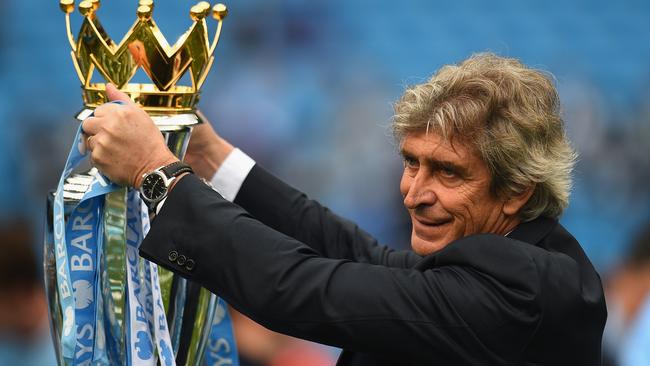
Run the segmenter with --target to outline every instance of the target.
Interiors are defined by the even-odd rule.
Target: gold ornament
[[[100,6],[100,0],[86,0],[79,2],[78,11],[84,18],[76,41],[70,29],[70,14],[74,12],[74,0],[60,0],[60,7],[66,16],[66,28],[73,62],[83,89],[83,99],[86,109],[91,110],[106,102],[105,83],[91,81],[96,71],[108,82],[113,83],[152,116],[191,113],[195,111],[201,88],[214,60],[213,54],[218,42],[222,27],[222,23],[228,12],[224,4],[216,4],[212,9],[208,2],[202,1],[191,7],[190,16],[194,22],[175,44],[170,46],[152,17],[154,6],[153,0],[140,0],[136,11],[137,20],[120,43],[116,43],[109,37],[97,18],[97,11]],[[152,81],[151,83],[129,83],[139,68],[142,68]],[[206,19],[211,12],[217,23],[214,39],[209,40]],[[192,85],[180,85],[179,82],[187,72]]]

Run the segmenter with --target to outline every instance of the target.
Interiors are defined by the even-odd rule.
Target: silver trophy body
[[[163,300],[177,365],[198,365],[203,358],[210,332],[216,304],[216,296],[205,289],[171,272],[159,267],[159,273]],[[124,266],[125,244],[123,240],[126,222],[126,188],[109,194],[105,197],[104,226],[104,269],[100,283],[102,293],[110,294],[104,298],[104,310],[107,315],[112,330],[122,335],[118,338],[123,342],[126,331],[124,321],[125,301],[125,270]],[[59,365],[65,365],[61,352],[60,337],[62,326],[62,317],[58,299],[55,252],[54,242],[46,239],[44,245],[44,266],[45,288],[49,306],[51,331]],[[193,126],[201,122],[196,114],[184,114],[173,116],[153,117],[171,151],[182,160],[187,148]],[[64,202],[66,214],[77,204],[90,185],[94,171],[71,175],[64,186]],[[48,195],[48,218],[46,230],[53,230],[52,216],[53,194]],[[78,119],[83,120],[90,114],[92,110],[84,110],[78,115]],[[122,364],[126,362],[122,354]]]

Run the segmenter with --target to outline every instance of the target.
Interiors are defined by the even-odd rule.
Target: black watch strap
[[[176,177],[184,173],[194,173],[192,168],[187,164],[181,161],[177,161],[161,168],[160,170],[166,175],[168,179],[173,178],[171,177]]]

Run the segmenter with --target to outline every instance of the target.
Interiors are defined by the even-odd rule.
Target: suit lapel
[[[523,223],[517,226],[507,237],[534,245],[540,243],[543,238],[547,236],[550,231],[557,226],[558,223],[556,219],[542,217],[528,222]]]

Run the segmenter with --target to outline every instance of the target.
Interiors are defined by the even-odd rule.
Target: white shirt
[[[239,149],[235,148],[225,159],[211,180],[211,183],[214,189],[218,192],[227,200],[232,202],[237,195],[245,179],[255,164],[255,161]]]

